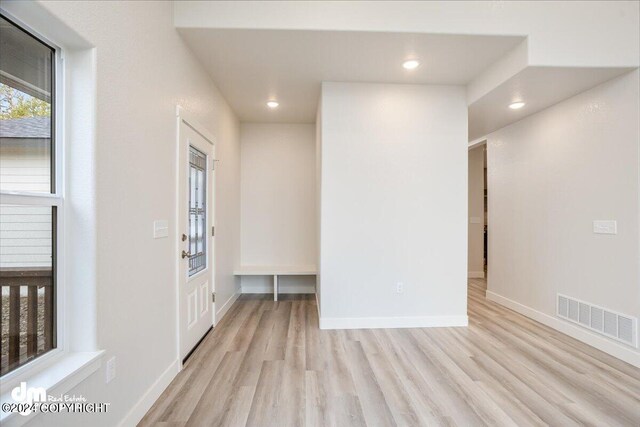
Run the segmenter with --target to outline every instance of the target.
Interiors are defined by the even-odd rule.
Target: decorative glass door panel
[[[207,222],[206,215],[206,194],[207,190],[206,185],[206,166],[207,162],[206,155],[191,146],[189,148],[189,271],[189,277],[206,268],[206,226]]]

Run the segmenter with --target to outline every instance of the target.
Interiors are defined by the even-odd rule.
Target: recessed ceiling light
[[[267,106],[272,109],[277,108],[279,105],[280,104],[276,101],[271,100],[273,101],[267,101]]]
[[[408,70],[412,70],[416,68],[420,65],[420,62],[419,61],[415,59],[410,59],[412,60],[408,60],[404,61],[402,65],[403,67],[404,68]]]
[[[509,108],[514,110],[519,109],[523,107],[524,107],[525,104],[526,103],[518,101],[520,102],[514,102],[509,105]]]

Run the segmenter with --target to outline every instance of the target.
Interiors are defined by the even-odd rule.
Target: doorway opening
[[[482,148],[483,148],[483,188],[484,214],[483,218],[484,222],[484,231],[483,235],[484,251],[484,268],[483,268],[485,280],[488,276],[488,187],[487,148],[487,144],[485,143]]]
[[[487,275],[488,257],[488,213],[487,156],[486,145],[484,141],[469,148],[468,155],[468,267],[468,279],[485,279]]]

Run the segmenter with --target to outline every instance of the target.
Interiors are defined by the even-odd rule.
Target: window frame
[[[19,205],[38,206],[55,208],[55,222],[52,226],[52,234],[54,245],[52,249],[52,266],[54,273],[54,289],[53,314],[55,347],[45,353],[22,365],[0,377],[4,388],[28,379],[36,373],[53,364],[69,351],[69,346],[65,336],[66,325],[65,314],[65,239],[65,189],[66,185],[64,174],[65,162],[64,125],[65,121],[64,96],[64,52],[61,48],[3,9],[0,9],[2,17],[30,36],[52,49],[55,54],[51,66],[52,77],[51,104],[51,135],[52,139],[51,150],[51,191],[47,193],[12,191],[0,191],[0,200],[3,205]]]

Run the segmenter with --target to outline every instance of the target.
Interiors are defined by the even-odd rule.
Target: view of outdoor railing
[[[54,294],[53,289],[53,276],[51,267],[0,267],[0,284],[2,300],[0,306],[1,330],[1,344],[0,376],[23,365],[37,356],[52,349],[55,343],[53,319]]]

